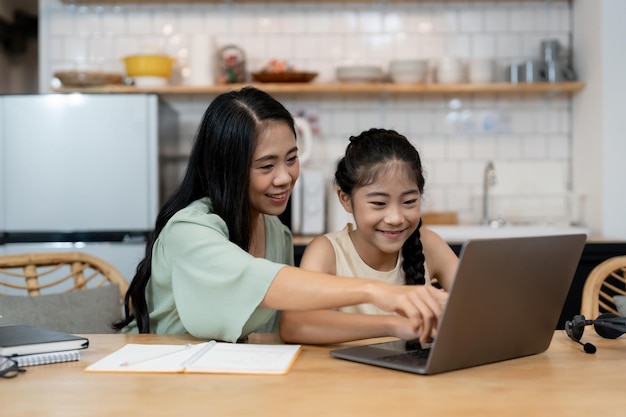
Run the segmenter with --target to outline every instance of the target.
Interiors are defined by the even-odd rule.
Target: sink
[[[499,227],[492,227],[484,225],[433,225],[427,227],[440,235],[446,242],[463,242],[468,240],[477,239],[538,236],[570,234],[589,234],[587,229],[583,227],[571,226],[545,225],[506,225]]]

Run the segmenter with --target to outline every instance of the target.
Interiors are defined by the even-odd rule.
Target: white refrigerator
[[[152,230],[161,200],[160,189],[159,149],[165,144],[175,143],[178,130],[176,113],[155,95],[143,94],[45,94],[31,95],[0,96],[0,254],[70,250],[83,251],[100,257],[116,266],[130,283],[137,265],[144,254],[146,236]]]

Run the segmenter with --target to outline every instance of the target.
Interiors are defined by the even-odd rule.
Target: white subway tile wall
[[[345,63],[387,65],[391,59],[422,58],[435,62],[446,55],[461,58],[493,58],[497,63],[497,81],[505,81],[505,67],[513,63],[540,58],[540,40],[547,38],[558,39],[565,48],[569,48],[572,28],[570,1],[455,1],[385,2],[185,3],[164,5],[136,4],[68,5],[56,0],[40,0],[40,15],[46,22],[40,35],[40,47],[50,51],[39,70],[52,82],[53,71],[64,69],[96,69],[124,72],[120,57],[138,52],[161,51],[177,56],[179,68],[189,64],[189,56],[205,55],[209,59],[212,50],[190,50],[192,38],[205,34],[217,48],[232,43],[245,49],[248,71],[260,70],[270,59],[286,59],[301,69],[319,72],[314,82],[335,82],[335,67]],[[482,218],[483,169],[490,159],[495,165],[499,180],[491,189],[491,212],[510,221],[564,222],[568,220],[567,203],[570,199],[572,154],[571,103],[568,96],[530,95],[506,96],[431,96],[425,97],[382,94],[340,96],[276,95],[294,113],[302,113],[319,121],[318,146],[310,166],[327,170],[330,177],[337,159],[341,157],[349,136],[372,127],[392,128],[407,136],[421,152],[427,179],[423,210],[458,211],[461,223],[476,223]],[[164,98],[180,112],[180,154],[188,153],[203,112],[213,97],[209,95],[169,95]],[[184,158],[175,169],[167,169],[168,190],[177,182],[184,169]]]

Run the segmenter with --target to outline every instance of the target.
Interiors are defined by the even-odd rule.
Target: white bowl
[[[373,82],[380,81],[383,76],[383,72],[382,68],[378,66],[360,65],[355,65],[353,66],[341,66],[336,68],[336,76],[339,81],[346,82]]]
[[[396,83],[421,83],[425,82],[428,69],[428,62],[425,60],[392,60],[389,65],[389,75],[392,81]]]
[[[133,78],[135,86],[140,87],[159,87],[168,85],[168,78],[156,76],[135,76]]]
[[[428,61],[419,59],[415,59],[413,60],[394,60],[390,61],[389,68],[389,72],[426,72],[428,65]]]
[[[426,76],[426,72],[421,73],[409,72],[391,72],[390,75],[391,81],[395,83],[424,83]]]
[[[464,62],[460,58],[452,57],[442,57],[437,66],[436,74],[436,78],[438,83],[447,84],[460,83],[464,81]]]

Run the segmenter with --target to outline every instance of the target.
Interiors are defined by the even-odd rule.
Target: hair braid
[[[420,230],[422,223],[421,218],[417,228],[405,243],[402,248],[402,253],[403,257],[402,268],[405,274],[405,283],[408,285],[425,285],[425,259],[423,251],[423,247],[420,238]]]

